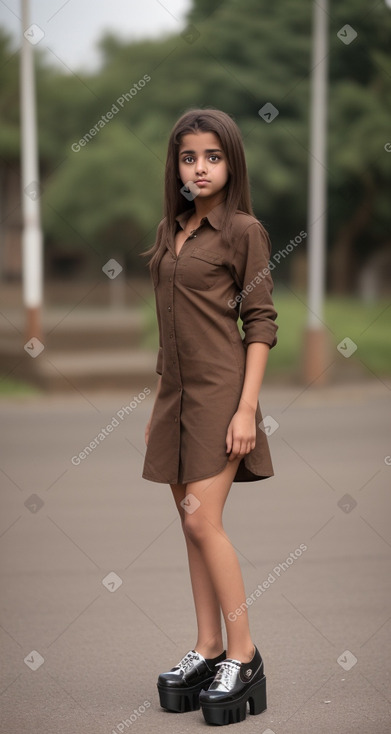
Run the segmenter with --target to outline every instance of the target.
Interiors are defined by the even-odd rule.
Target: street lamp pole
[[[36,337],[42,341],[41,316],[43,268],[42,261],[42,234],[40,218],[40,192],[37,145],[35,87],[33,45],[24,34],[29,28],[29,0],[22,0],[22,39],[20,77],[21,137],[22,199],[23,225],[22,239],[23,299],[26,310],[26,340]],[[29,36],[34,34],[34,27]]]
[[[313,0],[313,30],[310,129],[310,145],[308,203],[308,319],[305,333],[304,346],[303,376],[306,382],[311,382],[316,380],[318,384],[326,381],[327,358],[329,347],[328,335],[323,324],[323,314],[325,283],[325,254],[327,199],[327,171],[326,167],[327,147],[327,104],[328,70],[328,0]]]

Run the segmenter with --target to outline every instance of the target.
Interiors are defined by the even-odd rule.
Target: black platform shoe
[[[226,656],[225,650],[217,657],[210,659],[206,659],[195,650],[191,650],[182,658],[180,662],[169,671],[159,675],[157,685],[159,693],[160,705],[169,711],[180,712],[192,711],[200,709],[199,695],[202,688],[207,688],[213,681],[217,671],[215,665],[224,660]]]
[[[250,714],[259,714],[267,708],[266,697],[266,678],[264,674],[262,657],[255,645],[255,652],[251,661],[242,663],[240,661],[229,658],[217,664],[219,668],[213,681],[207,690],[201,691],[199,700],[205,720],[209,724],[225,725],[242,721],[246,718],[246,705],[249,700]]]

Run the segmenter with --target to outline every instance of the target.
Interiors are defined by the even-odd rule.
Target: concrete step
[[[43,313],[42,318],[42,343],[49,349],[64,351],[84,350],[114,348],[128,348],[139,343],[145,330],[145,318],[141,309],[119,309],[101,308],[74,310],[57,308]],[[9,311],[0,318],[0,363],[2,354],[12,351],[25,344],[25,315],[19,310]]]
[[[23,350],[23,354],[8,354],[8,369],[2,370],[2,374],[17,379],[21,379],[37,386],[48,392],[79,391],[101,388],[125,388],[142,390],[147,387],[153,390],[156,385],[158,376],[155,370],[156,362],[156,352],[152,350],[136,349],[110,349],[73,352],[54,350],[45,347],[35,358]]]

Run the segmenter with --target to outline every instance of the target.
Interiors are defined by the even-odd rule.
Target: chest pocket
[[[221,270],[224,260],[222,256],[215,252],[196,247],[188,254],[183,255],[178,262],[177,269],[177,276],[180,283],[189,288],[200,290],[206,290],[212,287],[216,281]]]

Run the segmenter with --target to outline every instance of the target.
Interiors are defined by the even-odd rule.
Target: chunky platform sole
[[[160,702],[161,707],[173,712],[180,713],[199,710],[200,706],[199,696],[201,689],[207,689],[214,679],[214,674],[200,683],[185,688],[177,689],[173,687],[157,684]]]
[[[242,721],[246,718],[246,707],[247,701],[249,701],[250,715],[256,715],[261,713],[267,708],[266,691],[266,676],[264,675],[261,680],[256,682],[245,691],[242,696],[233,702],[201,702],[201,706],[205,721],[209,724],[221,725],[225,725]]]

